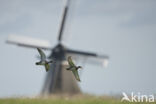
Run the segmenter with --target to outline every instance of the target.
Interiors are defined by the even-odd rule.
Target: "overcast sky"
[[[156,75],[155,77],[156,69],[156,46],[155,48],[156,40],[156,1],[152,0],[115,0],[117,1],[109,0],[77,0],[72,3],[67,22],[67,27],[65,31],[63,43],[68,47],[81,50],[95,52],[102,54],[106,54],[110,56],[109,65],[107,69],[96,65],[85,64],[84,69],[80,76],[82,81],[79,85],[83,92],[100,95],[109,94],[121,94],[121,92],[140,92],[143,94],[152,94],[156,93]],[[62,0],[0,0],[0,44],[1,50],[0,59],[0,97],[10,96],[17,95],[15,96],[35,95],[39,94],[43,85],[46,72],[34,64],[38,60],[36,57],[39,53],[34,49],[24,48],[4,43],[10,33],[11,34],[23,35],[41,39],[49,40],[54,47],[57,43],[57,37],[60,20],[61,12],[63,4]],[[48,50],[46,54],[51,54]]]

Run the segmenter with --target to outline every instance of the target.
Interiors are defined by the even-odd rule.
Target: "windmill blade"
[[[62,15],[60,27],[59,32],[58,41],[61,42],[64,28],[67,16],[68,12],[69,4],[70,0],[66,0],[63,10],[63,14]]]
[[[79,51],[68,49],[65,51],[69,54],[72,54],[77,55],[75,54],[84,56],[89,57],[95,57],[104,59],[108,59],[109,57],[105,55],[99,55],[95,53],[87,52]]]
[[[30,48],[40,48],[50,50],[52,49],[51,46],[50,42],[45,40],[36,39],[24,36],[13,35],[9,35],[6,41],[6,42],[11,44],[15,44],[19,46],[22,46]]]
[[[108,65],[108,61],[109,57],[106,55],[101,55],[94,53],[88,52],[78,51],[67,49],[66,51],[68,56],[71,55],[77,59],[83,60],[87,60],[87,62],[92,64],[101,65],[105,67],[109,66]]]

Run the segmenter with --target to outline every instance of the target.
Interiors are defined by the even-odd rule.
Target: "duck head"
[[[80,66],[78,66],[77,69],[82,69],[82,67]]]

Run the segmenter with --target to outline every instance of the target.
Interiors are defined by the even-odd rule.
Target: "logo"
[[[129,97],[125,92],[122,92],[123,98],[122,96],[121,102],[125,101],[132,102],[154,102],[154,95],[153,94],[151,95],[141,95],[139,91],[137,94],[134,94],[133,91]]]

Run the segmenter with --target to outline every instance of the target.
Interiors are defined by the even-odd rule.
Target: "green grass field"
[[[1,98],[0,100],[0,104],[150,104],[145,102],[143,103],[144,102],[138,103],[122,102],[121,103],[120,99],[117,99],[109,97],[104,97],[88,96],[73,96],[75,97],[71,96],[51,96],[53,97],[43,98],[39,97],[33,98]],[[152,104],[156,104],[156,103],[149,103]]]

